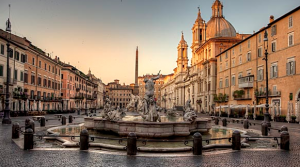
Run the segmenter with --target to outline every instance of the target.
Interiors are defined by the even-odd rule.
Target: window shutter
[[[277,33],[277,27],[278,26],[274,25],[274,35],[278,34]]]
[[[262,70],[261,75],[262,73],[261,77],[261,80],[265,79],[264,78],[264,70],[262,68],[261,72]]]
[[[274,66],[271,66],[270,69],[270,78],[273,78],[273,72],[274,74],[273,67]]]
[[[278,77],[278,66],[275,66],[274,77]]]
[[[295,65],[295,61],[293,61],[292,64],[293,64],[292,68],[292,72],[290,73],[295,74],[295,67],[296,69]]]
[[[289,74],[290,64],[288,63],[286,63],[286,75],[289,75],[290,73]]]

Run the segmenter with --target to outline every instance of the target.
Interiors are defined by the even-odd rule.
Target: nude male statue
[[[160,70],[158,74],[156,77],[154,77],[149,79],[145,78],[144,80],[145,84],[145,94],[144,98],[147,100],[149,100],[149,98],[153,97],[154,93],[154,82],[152,82],[158,79],[159,79],[160,75],[159,76],[160,72]]]

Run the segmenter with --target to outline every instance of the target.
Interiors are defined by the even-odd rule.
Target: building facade
[[[225,19],[223,15],[223,4],[218,0],[216,0],[212,6],[212,16],[207,23],[202,19],[200,10],[199,8],[197,18],[192,28],[193,39],[191,47],[192,51],[191,65],[188,68],[188,60],[187,51],[188,47],[182,35],[182,38],[177,48],[178,49],[177,68],[174,69],[174,73],[172,79],[168,81],[170,83],[165,83],[166,87],[162,87],[165,89],[175,93],[175,106],[184,106],[187,100],[191,100],[192,107],[197,111],[204,111],[208,112],[212,110],[215,105],[213,98],[216,93],[217,63],[216,56],[221,52],[249,35],[245,34],[238,34],[230,22]],[[174,106],[174,104],[169,104],[166,106]],[[170,90],[169,86],[175,90]]]
[[[295,111],[299,110],[300,90],[299,78],[300,68],[297,64],[300,60],[300,35],[300,25],[296,20],[300,20],[300,7],[298,7],[279,18],[275,20],[273,16],[270,17],[270,21],[268,25],[249,37],[225,50],[217,56],[217,76],[217,95],[214,100],[218,102],[218,106],[243,104],[251,106],[255,105],[265,104],[266,93],[267,90],[269,92],[269,104],[272,106],[277,106],[270,109],[271,115],[288,115],[288,105],[291,104],[293,109],[289,116],[295,115]],[[266,63],[264,59],[266,47],[268,54],[268,76],[266,76]],[[268,42],[264,42],[264,34],[266,30],[268,34]],[[269,83],[269,90],[266,89],[266,77],[268,77]],[[262,113],[263,109],[255,110],[256,114]],[[221,100],[223,96],[228,97]]]
[[[126,84],[121,85],[118,80],[117,79],[112,82],[108,83],[105,87],[106,90],[105,95],[108,96],[111,102],[111,106],[117,108],[118,105],[120,108],[124,108],[127,106],[131,99],[131,94],[133,94],[133,92],[135,84],[129,85],[124,85]]]

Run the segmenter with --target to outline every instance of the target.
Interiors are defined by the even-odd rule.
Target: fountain
[[[160,107],[156,105],[154,98],[154,81],[159,78],[159,74],[155,77],[144,80],[145,84],[145,95],[142,99],[142,97],[132,95],[132,99],[127,108],[133,107],[135,112],[140,116],[127,116],[123,111],[118,108],[115,110],[111,107],[111,103],[110,98],[106,97],[104,109],[100,114],[100,117],[86,117],[84,126],[88,129],[93,129],[99,131],[111,131],[116,133],[122,136],[127,136],[130,132],[134,132],[138,137],[155,138],[159,138],[175,136],[188,136],[192,133],[197,132],[208,132],[211,128],[210,120],[197,118],[197,116],[190,104],[190,100],[187,101],[184,109],[184,113],[183,117],[178,114],[174,117],[167,116],[163,116],[160,112]]]

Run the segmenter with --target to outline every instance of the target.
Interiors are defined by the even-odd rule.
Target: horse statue
[[[149,107],[147,113],[146,113],[142,116],[145,121],[154,122],[161,122],[160,116],[159,116],[155,102],[153,98],[150,98],[149,101]]]
[[[120,109],[119,105],[116,110],[111,111],[107,113],[107,118],[105,118],[111,121],[118,121],[122,120],[122,118],[126,116],[126,113]]]

